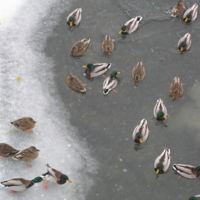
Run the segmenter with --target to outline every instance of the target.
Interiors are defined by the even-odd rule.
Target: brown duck
[[[18,129],[23,130],[21,131],[26,131],[32,133],[33,133],[33,130],[29,130],[33,128],[34,128],[34,127],[37,122],[35,121],[30,117],[24,117],[22,118],[21,118],[15,121],[11,122],[10,123]]]
[[[70,51],[70,54],[73,56],[79,56],[83,55],[88,48],[90,42],[90,38],[85,38],[75,43],[72,47]]]
[[[12,157],[12,158],[16,160],[25,161],[27,166],[30,167],[32,167],[32,165],[28,164],[28,162],[33,160],[37,158],[39,154],[40,149],[39,151],[36,147],[32,146],[19,152]]]
[[[114,50],[114,41],[116,40],[112,39],[111,38],[109,35],[106,35],[104,41],[102,43],[101,47],[104,54],[106,54],[110,55]]]
[[[17,150],[11,146],[5,143],[0,143],[0,158],[14,156],[17,152],[18,154],[19,150]]]

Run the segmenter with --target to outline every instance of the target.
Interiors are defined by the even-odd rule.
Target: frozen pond
[[[21,177],[31,179],[46,172],[46,163],[67,174],[73,183],[67,183],[61,186],[51,183],[46,191],[41,188],[45,183],[40,183],[21,193],[14,194],[4,188],[0,188],[3,199],[24,200],[31,196],[32,200],[44,199],[89,200],[100,199],[108,200],[171,199],[182,200],[199,193],[199,179],[190,180],[183,178],[179,179],[170,166],[169,170],[164,174],[156,177],[153,166],[156,157],[166,148],[170,148],[172,157],[171,164],[176,163],[190,164],[196,166],[200,165],[199,160],[200,100],[199,63],[200,25],[199,18],[191,24],[186,24],[179,18],[171,18],[170,11],[177,2],[160,0],[100,0],[34,1],[28,0],[9,5],[1,2],[0,25],[0,80],[1,142],[5,142],[18,149],[23,149],[33,145],[40,149],[40,156],[32,162],[33,168],[28,168],[25,163],[6,158],[0,159],[0,181],[15,177]],[[83,64],[109,62],[113,65],[106,75],[115,70],[122,72],[119,76],[120,81],[116,89],[119,93],[111,92],[107,97],[102,94],[103,77],[99,77],[91,80],[86,79],[83,75],[84,69]],[[143,117],[147,120],[150,131],[148,141],[139,147],[135,146],[132,137],[133,130]],[[25,116],[30,116],[38,122],[32,134],[16,130],[9,122]],[[153,108],[158,98],[162,98],[169,112],[169,119],[164,122],[165,126],[156,123],[153,117]],[[141,15],[143,19],[138,30],[122,39],[118,32],[124,23],[136,15]],[[82,79],[86,86],[87,92],[83,95],[73,92],[65,83],[65,73],[70,73]],[[91,40],[89,48],[85,54],[79,58],[70,57],[69,53],[71,46],[76,42],[88,36]],[[175,76],[179,76],[184,86],[184,96],[177,100],[172,100],[169,96],[168,88]],[[138,61],[143,61],[146,71],[146,78],[136,87],[131,77],[131,71]],[[82,8],[82,21],[77,28],[69,28],[66,24],[66,16],[78,7]],[[100,46],[106,34],[110,35],[115,41],[116,48],[112,55],[108,57],[102,54]],[[177,49],[178,40],[188,31],[192,36],[192,44],[190,50],[181,54]],[[187,8],[200,1],[185,1]],[[20,81],[15,79],[21,77]]]

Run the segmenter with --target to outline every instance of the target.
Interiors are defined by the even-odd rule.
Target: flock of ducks
[[[12,193],[16,193],[19,191],[23,191],[31,187],[36,183],[43,182],[41,181],[46,181],[46,183],[43,187],[43,189],[47,189],[47,188],[49,181],[52,182],[59,184],[63,184],[67,182],[65,181],[73,182],[68,178],[69,177],[56,169],[52,168],[48,163],[47,166],[47,172],[31,180],[27,180],[23,178],[14,178],[4,181],[0,182],[0,185],[12,191]],[[28,163],[29,162],[37,158],[39,154],[40,149],[39,151],[35,146],[32,146],[21,151],[14,148],[8,144],[6,143],[0,143],[0,158],[12,157],[14,160],[25,161],[28,167],[32,167],[33,166]],[[35,121],[30,117],[24,117],[12,122],[9,122],[18,129],[22,131],[26,131],[30,133],[34,133],[31,129],[35,127],[36,121]]]
[[[46,189],[49,181],[59,184],[63,184],[67,181],[72,182],[68,177],[68,176],[57,170],[50,167],[47,163],[47,173],[37,177],[32,180],[28,180],[21,178],[15,178],[1,182],[0,185],[11,190],[15,193],[18,191],[22,191],[27,189],[34,185],[34,183],[38,183],[43,181],[47,181],[43,188]],[[40,150],[33,146],[20,151],[5,143],[0,143],[0,157],[11,157],[16,160],[25,161],[28,167],[32,167],[28,162],[37,158]],[[183,14],[183,21],[189,23],[194,21],[197,17],[198,10],[198,6],[196,3],[190,8],[185,11],[186,8],[184,4],[184,0],[180,0],[174,7],[171,14],[172,17],[176,17]],[[93,78],[99,76],[105,77],[104,75],[110,68],[112,64],[110,63],[98,63],[92,64],[90,63],[82,67],[86,68],[84,75],[88,78]],[[170,149],[166,148],[156,159],[154,163],[154,167],[156,174],[166,173],[170,165]],[[173,164],[173,169],[182,176],[186,178],[193,179],[200,176],[200,166],[197,167],[184,164]],[[149,130],[147,124],[147,120],[142,119],[139,125],[135,127],[132,137],[135,142],[140,144],[145,142],[149,135]],[[121,28],[118,34],[126,35],[135,32],[140,24],[142,17],[140,16],[136,16],[125,23]],[[66,77],[66,83],[73,91],[84,93],[86,92],[84,85],[79,78],[67,72]],[[36,121],[29,117],[25,117],[12,122],[10,124],[23,131],[34,132],[30,129],[34,128]],[[82,56],[88,48],[90,42],[90,38],[84,38],[73,45],[70,52],[71,56]],[[114,70],[103,82],[103,94],[106,95],[116,87],[118,82],[117,74],[121,73]],[[161,121],[166,120],[168,115],[166,107],[161,99],[158,99],[153,110],[153,115],[156,120]],[[169,88],[169,94],[174,99],[180,98],[183,94],[183,85],[180,81],[180,77],[175,77]],[[136,85],[143,80],[146,74],[145,69],[142,62],[138,62],[132,71],[132,77]],[[67,20],[67,24],[71,27],[80,25],[82,9],[78,8],[68,15]],[[107,35],[102,43],[101,48],[104,54],[109,55],[114,51],[114,39]],[[186,33],[178,42],[177,48],[182,52],[190,49],[191,43],[191,33]],[[200,200],[200,194],[189,198],[189,200]]]
[[[184,0],[180,0],[173,8],[171,15],[173,17],[179,16],[183,14],[183,21],[187,23],[193,22],[197,17],[198,10],[198,6],[199,5],[195,4],[191,7],[185,11],[186,8],[184,4]],[[92,64],[90,63],[82,67],[86,68],[84,75],[88,78],[93,78],[99,76],[103,76],[111,68],[111,63],[98,63]],[[171,159],[170,154],[170,149],[166,148],[155,160],[154,167],[156,174],[161,174],[166,172],[169,168]],[[186,178],[192,179],[196,178],[200,176],[200,166],[197,167],[185,164],[173,164],[172,168],[180,175]],[[142,119],[139,125],[136,126],[133,132],[132,136],[134,141],[139,144],[144,143],[148,138],[149,134],[149,130],[147,124],[147,120]],[[120,29],[119,34],[125,35],[130,34],[137,30],[140,25],[140,21],[142,20],[142,16],[136,16],[125,23]],[[183,83],[180,82],[180,78],[176,76],[172,82],[169,87],[169,95],[174,99],[180,98],[183,94]],[[121,73],[115,71],[110,74],[103,82],[103,94],[106,95],[116,87],[118,82],[117,74]],[[162,99],[158,99],[155,106],[153,110],[153,115],[156,120],[161,121],[166,120],[168,115],[166,107],[163,102]],[[73,56],[82,56],[89,46],[90,38],[85,38],[75,43],[72,47],[70,53]],[[67,85],[73,90],[79,92],[86,92],[84,85],[80,79],[68,73],[66,80]],[[132,77],[136,85],[145,78],[146,74],[144,66],[142,62],[138,62],[132,71]],[[186,33],[178,42],[177,48],[181,52],[189,50],[191,46],[191,33]],[[70,14],[67,18],[67,24],[70,26],[76,26],[80,23],[81,19],[81,15],[82,9],[78,7],[75,11]],[[110,38],[110,36],[106,35],[101,47],[104,54],[109,55],[114,51],[114,40]],[[200,194],[189,198],[189,200],[200,200]]]

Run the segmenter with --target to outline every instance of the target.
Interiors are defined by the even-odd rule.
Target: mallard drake
[[[136,66],[133,68],[132,73],[132,77],[135,82],[135,85],[138,85],[139,82],[143,80],[146,74],[145,69],[142,62],[138,62]]]
[[[3,181],[0,183],[0,185],[10,190],[14,193],[17,193],[19,191],[23,191],[31,187],[36,183],[38,183],[42,181],[44,181],[46,180],[41,177],[37,177],[32,180],[27,180],[23,178],[13,178],[9,180]]]
[[[166,172],[169,167],[171,158],[170,155],[170,149],[166,148],[156,159],[154,163],[154,167],[156,174],[161,174]]]
[[[13,156],[14,155],[20,151],[18,150],[17,150],[11,146],[5,143],[0,143],[0,158]]]
[[[197,18],[198,10],[198,4],[194,4],[193,6],[186,10],[186,11],[183,16],[183,21],[187,22],[191,22],[195,20]]]
[[[81,92],[84,93],[86,92],[86,88],[85,90],[84,85],[81,80],[77,77],[69,73],[67,73],[66,76],[66,82],[68,86],[72,89],[77,92]]]
[[[84,76],[86,76],[90,78],[93,77],[101,76],[102,75],[111,67],[112,63],[97,63],[93,64],[88,64],[82,67],[87,68],[85,71]]]
[[[164,121],[162,120],[167,119],[167,110],[162,100],[163,99],[158,99],[153,111],[154,118],[155,118],[159,121]]]
[[[189,198],[189,200],[200,200],[200,194],[198,195],[196,195]]]
[[[72,56],[80,56],[84,54],[87,49],[90,42],[90,38],[85,38],[75,43],[72,47],[70,53]]]
[[[25,149],[21,151],[20,151],[12,157],[15,160],[25,161],[27,166],[30,167],[32,167],[32,165],[28,164],[28,162],[33,160],[37,158],[39,154],[40,149],[39,151],[36,147],[32,146],[30,147]]]
[[[139,125],[136,126],[133,132],[133,136],[132,134],[133,140],[137,143],[142,143],[146,141],[148,137],[149,133],[149,130],[147,126],[147,120],[143,119],[142,119]]]
[[[119,72],[113,71],[115,72],[112,72],[110,76],[105,79],[103,83],[103,94],[106,95],[117,86],[118,81],[118,77],[117,79],[116,75],[121,73]]]
[[[199,177],[200,175],[200,166],[195,167],[195,166],[184,164],[173,164],[173,166],[172,166],[175,171],[182,176],[189,179],[193,179]]]
[[[47,189],[49,180],[51,182],[52,182],[56,183],[62,185],[60,184],[65,184],[66,182],[67,181],[71,183],[73,182],[68,178],[68,176],[57,170],[49,166],[49,164],[45,165],[47,166],[47,173],[43,174],[42,177],[46,180],[47,180],[46,184],[44,185],[43,189]]]
[[[191,45],[191,34],[190,33],[186,33],[183,37],[182,36],[178,42],[178,48],[181,52],[184,51],[189,50]]]
[[[175,77],[174,80],[170,85],[169,89],[169,93],[172,98],[173,99],[180,98],[183,94],[183,83],[180,82],[180,78],[179,77]]]
[[[12,122],[9,122],[18,129],[23,130],[21,131],[26,131],[32,133],[33,133],[33,130],[30,130],[36,126],[34,125],[38,122],[34,121],[31,117],[24,117],[22,118],[21,118]]]
[[[120,32],[119,30],[119,34],[123,34],[124,35],[129,34],[135,31],[136,31],[137,27],[138,29],[139,23],[142,19],[142,17],[140,16],[135,16],[137,17],[133,18],[128,21],[122,26]]]
[[[114,50],[114,41],[116,40],[112,39],[111,38],[109,35],[106,35],[104,40],[101,45],[102,50],[104,54],[106,54],[110,55]]]
[[[80,8],[78,8],[76,9],[68,15],[67,20],[67,24],[70,26],[76,26],[80,23],[81,19],[81,17],[82,9]]]
[[[184,0],[179,0],[177,4],[173,7],[171,15],[172,17],[176,17],[180,15],[184,12],[186,8],[184,4]]]

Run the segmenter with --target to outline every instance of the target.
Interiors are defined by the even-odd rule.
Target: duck
[[[33,130],[30,130],[35,127],[35,125],[37,122],[30,117],[25,117],[21,118],[12,122],[9,123],[11,124],[17,128],[18,129],[23,130],[21,131],[26,131],[30,133],[33,133]]]
[[[73,90],[77,92],[85,93],[86,92],[86,88],[85,90],[84,85],[81,80],[77,77],[69,73],[66,73],[66,82],[69,87]]]
[[[196,20],[198,12],[198,4],[195,3],[193,6],[187,9],[183,16],[183,21],[186,22],[194,22],[192,21]]]
[[[10,190],[11,190],[12,193],[17,193],[19,191],[23,191],[31,187],[36,183],[38,183],[42,181],[46,181],[46,180],[39,176],[40,177],[37,177],[31,180],[29,180],[22,178],[14,178],[4,181],[0,182],[0,184],[1,186],[6,188]]]
[[[72,26],[76,26],[80,23],[81,19],[82,8],[78,8],[76,9],[68,15],[67,20],[67,24],[71,27]]]
[[[103,94],[106,95],[112,90],[116,87],[119,80],[116,76],[118,74],[120,74],[120,72],[113,71],[115,72],[112,72],[110,76],[105,79],[103,83]]]
[[[142,119],[139,125],[136,126],[134,130],[132,135],[133,139],[136,143],[142,143],[146,141],[149,135],[149,130],[147,126],[147,120],[143,119]]]
[[[121,28],[121,30],[117,33],[121,34],[126,35],[131,33],[135,31],[137,31],[135,30],[139,27],[139,23],[142,19],[142,16],[136,16],[136,17],[131,19],[124,24]]]
[[[158,120],[158,121],[162,121],[166,119],[167,119],[167,114],[168,116],[166,106],[164,105],[163,100],[159,98],[157,101],[153,111],[154,118]]]
[[[30,167],[31,167],[33,166],[28,163],[28,162],[33,160],[37,158],[39,154],[40,149],[39,151],[35,146],[31,146],[31,147],[25,149],[21,151],[20,151],[12,157],[14,160],[25,161],[27,166]]]
[[[4,143],[0,143],[0,158],[6,157],[10,157],[15,155],[15,154],[19,152],[20,151],[16,149],[9,145],[10,144]]]
[[[72,182],[67,175],[66,175],[54,168],[50,167],[50,165],[49,164],[45,165],[47,166],[47,173],[43,174],[42,177],[46,180],[47,180],[46,184],[43,187],[43,189],[47,189],[49,181],[52,182],[56,183],[60,185],[67,183],[65,182],[67,181],[71,183],[72,183]]]
[[[87,68],[85,71],[84,76],[88,76],[86,77],[91,78],[103,75],[103,74],[109,70],[107,69],[111,69],[110,68],[112,64],[113,63],[99,63],[91,64],[92,63],[88,64],[82,67]]]
[[[176,17],[180,15],[184,12],[186,8],[184,4],[184,0],[179,0],[177,4],[173,7],[171,15],[172,17]]]
[[[180,98],[183,94],[183,83],[180,82],[180,78],[179,77],[175,77],[173,81],[170,85],[169,89],[169,93],[172,98],[173,99]]]
[[[189,198],[189,200],[200,200],[200,194],[198,195],[196,195]]]
[[[138,85],[139,82],[143,80],[146,74],[145,69],[142,62],[138,62],[136,66],[133,68],[132,73],[132,77],[135,82],[135,85]]]
[[[82,56],[84,54],[88,47],[90,42],[90,38],[85,38],[75,43],[72,47],[70,53],[72,56]]]
[[[191,45],[191,34],[190,33],[186,33],[183,37],[182,36],[178,42],[178,48],[181,52],[184,51],[189,50]]]
[[[195,167],[195,166],[184,164],[173,164],[172,168],[179,174],[184,177],[190,179],[194,179],[200,176],[200,166]]]
[[[168,169],[170,165],[170,159],[171,161],[170,153],[170,149],[166,148],[165,148],[163,152],[157,157],[154,163],[154,169],[156,173],[157,174],[161,174],[165,173]]]
[[[101,48],[104,54],[108,54],[109,55],[113,52],[115,47],[114,44],[115,40],[114,39],[110,39],[112,38],[108,35],[106,35],[104,40],[101,45]]]

